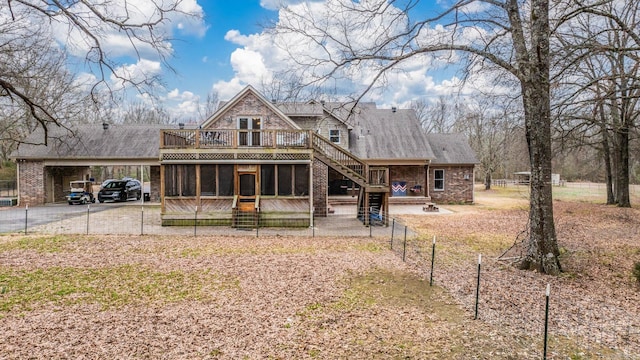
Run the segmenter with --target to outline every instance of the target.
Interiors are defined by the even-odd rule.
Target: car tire
[[[82,199],[81,202],[82,206],[83,205],[87,203],[86,199]]]
[[[69,205],[73,205],[73,202],[69,201],[68,203]]]
[[[138,195],[137,193],[136,200],[140,200],[141,197],[139,193]]]
[[[105,201],[100,199],[99,202],[99,203],[103,203]]]

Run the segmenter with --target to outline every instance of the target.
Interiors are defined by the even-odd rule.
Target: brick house
[[[62,168],[88,177],[85,156],[112,161],[133,161],[150,166],[153,198],[160,201],[163,225],[198,224],[244,226],[309,226],[315,216],[326,216],[332,199],[343,198],[359,208],[359,216],[364,223],[369,223],[370,212],[387,212],[390,204],[399,203],[427,204],[431,201],[465,203],[473,202],[473,174],[477,158],[461,135],[425,135],[413,110],[403,109],[382,109],[371,103],[347,104],[310,101],[302,103],[278,103],[267,99],[249,85],[227,102],[221,103],[218,110],[198,126],[131,127],[112,125],[107,129],[92,128],[89,145],[95,153],[82,155],[72,146],[65,153],[56,148],[61,144],[44,146],[23,146],[12,156],[19,164],[20,199],[33,203],[55,200],[46,184]],[[76,130],[75,137],[87,130]],[[51,158],[58,153],[58,163]],[[114,132],[113,136],[106,136],[106,131]]]

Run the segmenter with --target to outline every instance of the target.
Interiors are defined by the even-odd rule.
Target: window
[[[195,172],[196,168],[195,165],[165,165],[165,196],[196,196],[196,176]]]
[[[256,117],[250,118],[246,117],[238,118],[238,129],[240,130],[238,134],[238,145],[243,146],[260,146],[261,142],[261,134],[260,130],[262,126],[260,117]],[[258,130],[256,131],[250,131],[252,130]]]
[[[293,193],[297,196],[305,196],[309,195],[309,170],[308,165],[294,165],[295,173],[295,193]]]
[[[434,190],[440,190],[440,191],[444,190],[444,185],[445,181],[444,174],[444,170],[434,170]]]
[[[260,194],[270,196],[309,196],[309,165],[305,164],[287,165],[269,165],[265,164],[261,165]]]
[[[329,130],[329,137],[331,142],[336,143],[340,143],[340,130],[334,129],[336,130]]]
[[[291,165],[278,165],[278,195],[292,195],[292,169]]]
[[[261,165],[261,179],[260,177],[261,192],[260,190],[261,195],[275,195],[275,165],[268,165],[264,164],[266,165]]]
[[[218,196],[234,196],[234,165],[218,165],[218,182],[219,180],[218,189]]]
[[[201,183],[201,196],[216,196],[216,165],[200,165]]]

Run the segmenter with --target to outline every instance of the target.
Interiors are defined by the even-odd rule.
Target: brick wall
[[[40,161],[19,161],[19,198],[20,206],[30,205],[28,206],[43,205],[45,202],[45,192],[44,183],[45,179],[44,170],[44,162]]]
[[[160,202],[161,198],[160,197],[160,185],[161,180],[160,179],[160,166],[150,166],[150,171],[149,175],[150,183],[150,202]]]
[[[315,216],[322,217],[327,217],[328,197],[328,166],[318,160],[314,160],[312,165],[313,167],[313,205],[315,208]]]
[[[425,182],[426,180],[426,171],[425,166],[390,166],[389,173],[390,179],[390,183],[402,181],[406,181],[407,189],[407,196],[426,196],[425,192],[426,186]],[[409,191],[409,189],[416,185],[420,185],[423,190],[420,194]]]
[[[432,200],[437,203],[473,203],[473,176],[474,166],[444,166],[432,165],[429,169],[429,177],[430,195]],[[434,190],[434,178],[435,170],[444,170],[444,175],[445,179],[444,190]]]
[[[293,127],[285,120],[280,117],[252,93],[248,93],[238,101],[235,106],[234,106],[221,115],[219,119],[208,127],[210,129],[237,129],[237,117],[250,115],[251,116],[262,116],[262,129],[289,129]]]

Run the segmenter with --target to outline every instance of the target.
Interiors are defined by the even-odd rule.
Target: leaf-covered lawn
[[[555,208],[564,272],[559,278],[516,270],[508,262],[517,252],[517,246],[499,259],[526,226],[527,212],[519,206],[503,206],[497,201],[490,205],[456,206],[452,215],[408,216],[403,219],[420,233],[418,243],[413,243],[406,262],[388,248],[388,238],[336,238],[200,236],[78,236],[8,235],[0,237],[0,358],[62,358],[271,359],[541,359],[545,286],[551,283],[549,359],[639,359],[640,348],[640,288],[630,274],[634,263],[640,260],[640,211],[593,204],[559,201]],[[483,253],[479,319],[473,321],[478,253]],[[438,238],[433,288],[428,285],[430,247],[433,234]]]

